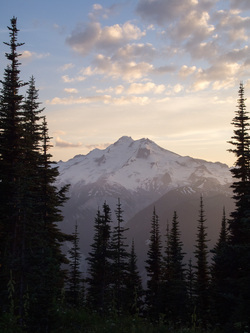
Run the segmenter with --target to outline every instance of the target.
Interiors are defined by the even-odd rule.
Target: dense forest
[[[159,233],[159,218],[155,208],[152,213],[146,265],[147,280],[144,286],[137,265],[136,245],[134,241],[129,246],[126,241],[126,227],[123,217],[122,203],[118,197],[114,220],[109,206],[103,197],[103,206],[97,210],[94,226],[94,235],[87,259],[88,268],[84,277],[80,269],[81,259],[78,222],[72,221],[75,226],[73,234],[69,235],[61,232],[60,223],[63,219],[61,208],[67,199],[67,186],[58,189],[55,185],[58,170],[49,152],[51,146],[47,123],[40,104],[34,76],[26,83],[21,80],[18,47],[23,46],[18,41],[17,19],[13,16],[9,30],[10,41],[6,44],[10,50],[5,56],[9,61],[1,81],[0,100],[0,262],[0,332],[110,332],[249,332],[250,323],[250,152],[249,116],[246,110],[243,82],[239,86],[237,108],[232,122],[234,134],[230,142],[232,146],[231,152],[236,156],[235,167],[231,169],[234,181],[232,185],[235,209],[227,220],[222,206],[221,227],[217,242],[211,254],[213,259],[208,260],[209,255],[204,200],[201,195],[197,217],[197,227],[194,260],[185,263],[177,212],[173,212],[172,221],[166,225],[165,235]],[[63,253],[62,246],[66,240],[73,245],[68,253]]]

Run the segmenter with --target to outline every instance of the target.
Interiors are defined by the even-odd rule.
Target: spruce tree
[[[17,20],[14,16],[11,20],[11,27],[8,27],[10,34],[10,43],[4,43],[10,47],[10,53],[6,53],[6,57],[10,62],[4,73],[4,80],[1,81],[2,87],[0,97],[0,196],[1,200],[0,209],[0,230],[1,234],[0,247],[0,253],[1,257],[0,261],[1,267],[0,280],[0,302],[2,311],[8,311],[9,305],[7,291],[7,284],[11,275],[15,285],[15,291],[13,294],[13,299],[15,306],[15,313],[19,315],[21,321],[23,321],[24,311],[24,259],[24,252],[23,239],[25,231],[25,224],[22,203],[24,194],[23,169],[23,133],[22,110],[22,103],[23,97],[20,93],[20,88],[24,86],[19,76],[20,72],[19,68],[20,64],[18,60],[20,54],[17,53],[17,48],[23,44],[17,42],[18,31],[16,24]]]
[[[93,242],[91,246],[92,251],[89,252],[89,256],[87,259],[89,263],[88,272],[87,282],[89,287],[88,288],[87,303],[90,308],[102,314],[106,313],[110,310],[111,304],[111,290],[110,292],[111,278],[111,241],[110,236],[111,238],[111,211],[109,205],[105,202],[103,205],[103,211],[102,215],[98,209],[97,215],[95,221],[95,230]]]
[[[168,279],[168,314],[174,322],[179,322],[184,319],[186,312],[187,294],[185,278],[185,270],[183,262],[184,254],[182,250],[183,244],[180,238],[180,234],[178,217],[176,212],[174,212],[171,229],[169,236],[169,263],[168,272],[169,270]]]
[[[232,186],[234,195],[233,196],[237,208],[231,214],[231,218],[229,221],[229,243],[227,257],[231,259],[227,261],[229,274],[228,279],[228,290],[231,300],[231,313],[229,309],[229,314],[232,322],[240,322],[250,326],[249,314],[250,312],[250,289],[249,285],[250,275],[250,208],[249,204],[250,198],[250,160],[249,145],[250,141],[249,130],[249,116],[246,110],[245,99],[245,93],[243,83],[240,83],[238,94],[238,104],[232,124],[234,127],[234,135],[230,142],[235,148],[228,150],[236,155],[235,167],[231,169],[234,180]]]
[[[218,240],[214,247],[211,251],[213,254],[212,259],[211,270],[211,274],[210,297],[211,301],[210,305],[211,317],[214,323],[224,325],[228,320],[228,311],[231,306],[227,296],[229,296],[227,288],[228,288],[228,278],[230,273],[228,270],[228,260],[227,256],[229,252],[228,243],[228,232],[226,216],[224,207],[223,210],[220,233]]]
[[[170,303],[169,300],[170,286],[169,288],[170,274],[170,235],[169,222],[167,221],[166,233],[165,238],[165,242],[163,258],[162,265],[162,288],[161,286],[162,292],[162,301],[161,299],[162,305],[163,313],[169,314],[170,313],[169,308]]]
[[[197,231],[197,235],[194,254],[196,259],[195,274],[195,285],[196,303],[196,307],[198,316],[198,320],[201,320],[202,325],[206,325],[208,320],[209,290],[209,276],[208,253],[208,248],[207,244],[208,242],[206,230],[207,228],[205,225],[206,220],[204,214],[203,199],[201,195],[200,202],[200,207],[198,224]]]
[[[230,169],[234,179],[232,186],[234,194],[233,197],[237,208],[231,214],[232,219],[229,221],[230,235],[231,243],[236,245],[249,244],[250,240],[249,235],[249,226],[250,210],[249,206],[250,194],[250,156],[249,147],[250,143],[249,128],[249,122],[250,118],[246,109],[244,93],[244,87],[242,83],[240,83],[239,92],[238,105],[235,116],[232,123],[235,127],[234,134],[231,141],[228,141],[236,148],[228,150],[236,155],[235,167]]]
[[[0,275],[0,306],[2,312],[10,312],[17,316],[19,325],[30,331],[43,332],[49,330],[52,313],[62,286],[64,276],[61,269],[61,264],[65,261],[65,257],[62,253],[61,246],[68,237],[59,230],[57,223],[63,219],[59,208],[66,200],[65,194],[67,187],[58,190],[54,184],[58,175],[58,170],[52,166],[48,152],[50,146],[46,121],[42,122],[40,104],[37,100],[38,94],[33,76],[30,80],[26,99],[18,92],[24,85],[19,78],[19,67],[17,47],[23,44],[17,43],[17,33],[16,20],[14,16],[11,21],[10,34],[10,43],[6,43],[12,50],[5,55],[11,63],[5,71],[0,98],[0,171],[1,175],[0,188],[1,205],[0,218],[0,262],[1,266]],[[7,286],[10,280],[14,288],[11,293],[11,301],[8,300]]]
[[[62,251],[62,245],[67,240],[72,240],[72,236],[62,233],[58,225],[63,219],[60,208],[67,200],[66,193],[69,186],[65,186],[59,189],[55,185],[56,178],[59,174],[58,167],[54,167],[51,158],[51,154],[47,151],[51,148],[46,119],[43,117],[41,128],[41,147],[39,159],[38,176],[36,197],[37,201],[34,208],[34,217],[32,222],[31,230],[35,237],[30,238],[30,248],[32,253],[29,270],[29,274],[31,278],[30,289],[30,294],[32,294],[33,299],[30,306],[30,325],[39,332],[43,330],[50,329],[60,302],[61,292],[63,288],[66,275],[62,268],[62,264],[69,263]]]
[[[75,229],[73,235],[72,248],[68,251],[69,253],[69,263],[70,267],[68,281],[68,288],[67,297],[68,303],[72,306],[76,308],[79,308],[81,304],[82,306],[83,294],[83,289],[82,282],[83,284],[82,274],[80,270],[81,257],[79,243],[79,239],[78,226],[76,221],[75,225]]]
[[[150,240],[149,249],[147,253],[146,267],[147,275],[148,279],[147,279],[146,302],[147,310],[150,317],[155,320],[158,320],[159,315],[162,311],[161,293],[162,279],[162,255],[161,251],[162,247],[160,234],[159,229],[159,218],[154,207],[151,223]]]
[[[113,301],[115,305],[117,313],[120,314],[125,308],[126,281],[128,272],[128,259],[129,255],[126,249],[128,245],[125,244],[126,236],[125,238],[124,234],[128,229],[123,226],[124,221],[122,216],[123,212],[121,206],[120,199],[118,199],[117,207],[115,211],[116,216],[117,220],[117,224],[114,228],[112,235],[111,247],[112,261],[111,269],[112,271],[112,283],[113,297]]]
[[[195,309],[195,304],[194,299],[195,291],[194,282],[195,278],[194,275],[194,271],[191,257],[188,262],[188,266],[186,274],[187,291],[188,303],[188,312],[189,316],[194,313]]]
[[[133,315],[137,314],[137,315],[141,313],[142,309],[143,302],[142,301],[143,293],[142,282],[137,266],[137,257],[135,252],[135,248],[134,239],[132,240],[131,251],[129,257],[128,265],[128,269],[126,281],[126,306],[128,310],[128,314],[129,313]]]

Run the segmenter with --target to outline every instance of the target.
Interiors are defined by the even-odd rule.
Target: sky
[[[42,0],[2,0],[0,15],[0,79],[8,62],[4,54],[10,50],[3,42],[8,42],[10,21],[13,16],[17,17],[18,43],[26,43],[19,47],[21,78],[26,83],[34,76],[39,95],[39,100],[47,118],[52,145],[51,153],[55,161],[61,160],[65,161],[79,154],[86,154],[95,148],[103,149],[125,135],[134,139],[149,138],[162,147],[178,154],[233,165],[236,156],[226,150],[232,148],[228,142],[233,134],[233,127],[231,123],[237,109],[237,103],[239,83],[243,82],[245,89],[245,98],[250,95],[250,0],[142,0],[124,1]],[[247,110],[250,106],[248,99],[246,101]]]

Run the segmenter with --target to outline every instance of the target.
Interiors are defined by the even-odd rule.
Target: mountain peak
[[[147,189],[151,187],[160,192],[168,191],[170,187],[172,188],[199,182],[203,184],[205,178],[212,178],[222,185],[229,183],[231,180],[231,175],[227,167],[220,164],[211,163],[189,157],[183,157],[173,152],[166,150],[147,138],[135,140],[128,136],[123,136],[104,150],[95,149],[87,155],[78,156],[64,163],[59,163],[60,181],[65,183],[78,184],[95,184],[105,180],[105,184],[110,184],[125,188],[132,191],[136,191],[139,189]]]
[[[134,141],[131,137],[127,136],[123,136],[119,138],[114,144],[114,145],[123,144],[130,144],[134,142]]]

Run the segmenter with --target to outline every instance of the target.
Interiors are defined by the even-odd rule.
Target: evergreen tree
[[[162,301],[161,299],[162,305],[163,313],[166,313],[168,316],[170,312],[169,307],[169,298],[170,288],[169,284],[170,278],[170,235],[169,225],[169,222],[167,221],[165,240],[164,252],[162,264],[162,288],[161,286],[162,292]]]
[[[236,148],[228,150],[234,153],[236,157],[235,168],[230,169],[235,180],[232,185],[236,207],[235,211],[231,215],[232,218],[229,222],[231,244],[249,244],[250,240],[249,235],[249,224],[250,210],[249,206],[250,192],[250,161],[249,146],[250,142],[249,129],[249,121],[250,119],[246,110],[244,94],[244,87],[242,83],[240,83],[238,105],[237,111],[232,123],[235,127],[234,134],[230,142]]]
[[[128,270],[126,282],[126,305],[129,313],[133,315],[138,314],[142,311],[142,307],[143,303],[142,301],[143,291],[141,278],[137,267],[137,257],[135,251],[134,239],[133,238],[132,243],[131,250],[129,258],[128,266]]]
[[[112,272],[112,279],[113,299],[114,305],[115,303],[117,313],[120,314],[125,308],[126,279],[128,272],[128,259],[129,255],[126,249],[127,245],[126,246],[124,242],[126,238],[125,238],[124,234],[128,229],[123,227],[124,221],[122,215],[123,212],[121,206],[120,199],[118,199],[117,208],[115,212],[117,220],[117,224],[114,228],[112,235],[111,249],[112,255],[112,264],[111,268]]]
[[[194,310],[195,305],[194,298],[195,292],[194,281],[195,277],[194,276],[194,272],[193,268],[192,259],[190,258],[188,262],[188,266],[186,274],[187,289],[188,303],[188,313],[189,315],[193,314],[195,309]]]
[[[24,195],[22,177],[23,179],[23,151],[22,142],[23,138],[22,111],[22,103],[23,97],[19,92],[20,88],[24,86],[19,77],[20,72],[18,59],[20,55],[17,52],[17,48],[23,44],[17,42],[18,30],[16,26],[16,17],[11,18],[11,27],[8,27],[10,34],[10,43],[4,43],[10,47],[10,53],[6,53],[6,58],[10,61],[10,65],[5,69],[0,98],[0,191],[0,226],[1,238],[0,245],[1,265],[0,298],[1,310],[8,311],[9,304],[7,292],[7,284],[11,275],[15,283],[14,304],[19,308],[14,312],[23,318],[24,308],[23,301],[24,293],[23,289],[24,271],[23,251],[24,219],[23,219],[21,203]]]
[[[211,270],[211,280],[210,293],[211,303],[210,307],[211,311],[211,316],[215,324],[219,323],[223,325],[228,322],[228,311],[230,307],[228,300],[228,294],[227,290],[228,286],[228,278],[229,274],[228,269],[228,259],[226,258],[228,253],[228,231],[225,210],[223,207],[223,212],[221,224],[221,228],[218,240],[213,250],[210,251],[213,253],[212,259]]]
[[[30,81],[26,100],[19,93],[19,89],[24,85],[19,78],[19,68],[17,47],[23,44],[17,43],[16,17],[11,19],[10,36],[10,43],[5,43],[10,46],[11,52],[6,54],[7,58],[11,63],[5,71],[0,98],[0,171],[1,175],[0,188],[1,205],[0,218],[0,262],[1,266],[0,275],[0,307],[3,312],[10,312],[17,316],[19,325],[30,331],[43,332],[49,330],[49,324],[56,299],[63,284],[63,275],[61,269],[61,263],[65,262],[65,258],[61,251],[61,245],[68,237],[59,231],[57,223],[63,219],[59,208],[66,200],[65,194],[67,187],[57,190],[54,184],[59,171],[52,166],[48,152],[49,147],[46,123],[41,124],[41,119],[39,115],[44,109],[39,109],[38,96],[33,76]],[[11,294],[11,301],[8,300],[7,285],[10,280],[13,286]]]
[[[162,311],[161,297],[162,273],[162,256],[161,251],[162,247],[160,234],[159,229],[159,219],[154,207],[151,223],[150,240],[149,249],[147,253],[146,267],[148,279],[147,281],[146,300],[147,310],[152,319],[158,319],[159,315]]]
[[[168,314],[174,322],[179,322],[184,319],[186,312],[187,294],[185,278],[185,271],[183,262],[184,254],[182,250],[183,244],[180,239],[180,234],[178,218],[176,212],[174,212],[172,223],[172,225],[169,236],[169,265],[168,272],[169,270],[168,279]]]
[[[81,304],[84,297],[83,296],[83,291],[82,282],[83,284],[82,274],[80,270],[80,265],[81,257],[79,243],[79,239],[78,226],[76,221],[75,226],[75,230],[73,234],[72,248],[69,251],[69,258],[70,262],[69,264],[70,266],[68,282],[68,300],[69,304],[78,309]]]
[[[62,270],[61,265],[68,263],[66,258],[62,251],[61,247],[66,240],[71,241],[72,237],[61,232],[57,224],[63,220],[60,208],[66,200],[67,185],[58,190],[54,184],[59,173],[58,167],[54,167],[51,160],[51,156],[48,151],[51,146],[48,134],[47,123],[44,117],[41,126],[41,149],[39,161],[38,174],[38,180],[36,184],[37,191],[36,196],[37,201],[34,207],[34,215],[31,228],[33,237],[29,237],[30,242],[29,246],[32,254],[29,266],[29,273],[31,280],[29,287],[30,293],[33,297],[30,297],[29,324],[37,332],[50,329],[57,311],[56,307],[60,299],[66,275],[64,270]]]
[[[196,259],[195,274],[195,284],[196,302],[196,306],[198,317],[202,324],[206,326],[208,318],[209,282],[209,277],[208,254],[208,249],[207,242],[208,242],[205,223],[206,221],[204,214],[203,201],[202,196],[200,199],[200,207],[198,224],[197,231],[197,236],[196,243],[195,247],[196,249],[194,253]]]
[[[234,180],[232,187],[234,193],[233,197],[237,208],[231,214],[231,218],[229,221],[229,245],[227,249],[228,267],[228,290],[231,300],[231,313],[229,309],[229,314],[232,321],[244,323],[250,327],[249,312],[250,314],[250,289],[249,285],[250,275],[250,209],[249,205],[250,197],[250,162],[249,145],[250,141],[249,130],[249,116],[245,106],[244,87],[242,83],[240,83],[238,94],[239,95],[237,109],[232,123],[235,127],[233,136],[230,142],[235,148],[230,150],[236,157],[235,168],[231,169]]]
[[[88,285],[89,285],[87,299],[89,307],[103,314],[110,310],[111,302],[111,293],[110,289],[111,277],[111,247],[110,243],[111,229],[110,225],[111,221],[111,213],[110,208],[105,201],[103,208],[103,212],[102,216],[98,209],[97,215],[95,221],[95,231],[93,243],[91,246],[92,250],[89,254],[89,256],[87,259],[89,263],[88,272],[89,275],[87,279]]]

